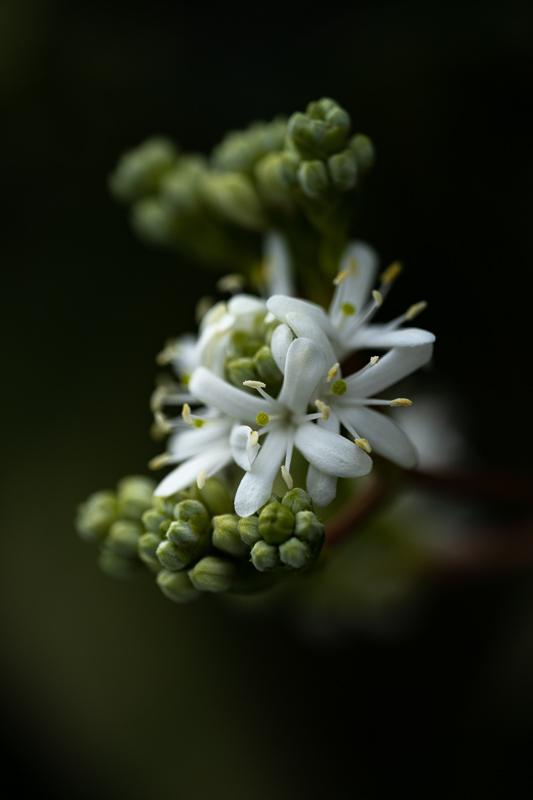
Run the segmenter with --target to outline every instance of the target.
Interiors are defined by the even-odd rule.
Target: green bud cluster
[[[242,389],[243,381],[258,380],[267,384],[268,390],[273,396],[277,396],[281,388],[283,377],[274,359],[270,346],[271,335],[278,322],[265,324],[264,315],[259,313],[253,333],[237,331],[232,335],[228,345],[225,366],[227,379],[236,386]]]
[[[238,529],[241,539],[250,549],[250,560],[258,572],[279,573],[302,571],[314,563],[319,556],[324,540],[324,527],[314,512],[313,505],[310,497],[303,489],[295,488],[285,494],[282,499],[273,494],[269,501],[257,514],[239,520]]]
[[[144,531],[142,520],[143,513],[152,506],[152,494],[156,484],[151,479],[140,476],[130,476],[121,480],[117,486],[116,491],[100,491],[90,496],[87,501],[79,506],[76,521],[76,528],[81,538],[90,543],[97,545],[100,551],[99,563],[103,571],[112,577],[125,578],[131,577],[139,573],[138,543]]]
[[[232,171],[242,172],[252,176],[254,166],[265,155],[279,151],[283,148],[285,140],[287,127],[287,120],[283,117],[277,117],[270,122],[257,121],[253,123],[244,131],[236,130],[228,132],[220,144],[213,149],[212,162],[214,168],[225,172]]]

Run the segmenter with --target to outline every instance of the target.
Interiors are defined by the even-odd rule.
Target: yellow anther
[[[216,286],[218,291],[224,292],[241,291],[247,281],[242,274],[236,273],[231,273],[224,276],[218,280]]]
[[[327,378],[327,382],[331,382],[336,376],[338,374],[340,365],[339,363],[335,363],[331,369],[329,370]]]
[[[184,421],[187,425],[193,426],[194,423],[191,412],[190,407],[186,402],[183,406],[182,413],[181,415]]]
[[[281,465],[281,471],[282,477],[289,490],[293,490],[294,483],[291,475],[289,471],[285,465]]]
[[[403,269],[403,265],[400,261],[395,261],[388,266],[382,273],[380,276],[380,280],[382,284],[389,285],[399,276]]]
[[[269,418],[268,414],[264,412],[260,412],[256,417],[256,421],[259,426],[264,426],[269,423]]]
[[[165,397],[169,394],[169,390],[167,386],[159,385],[154,391],[151,396],[150,401],[150,410],[154,413],[160,409],[163,403]]]
[[[156,363],[161,366],[164,366],[170,363],[177,355],[179,350],[179,346],[178,339],[174,338],[166,341],[163,350],[156,355]]]
[[[375,303],[377,307],[381,306],[383,302],[383,298],[381,294],[378,290],[373,290],[372,293],[373,298]]]
[[[348,316],[354,315],[356,311],[356,307],[353,304],[349,303],[344,303],[341,307],[342,313]]]
[[[360,447],[368,453],[372,452],[371,451],[371,447],[367,439],[365,438],[356,438],[354,441],[356,445]]]
[[[397,398],[395,399],[390,401],[389,404],[391,407],[398,406],[410,406],[412,405],[412,401],[410,399],[406,398]]]
[[[337,274],[337,276],[333,279],[333,283],[336,287],[337,286],[341,284],[345,281],[348,276],[352,274],[352,270],[350,269],[345,269]]]
[[[167,465],[171,461],[171,457],[169,453],[163,453],[151,459],[148,464],[148,467],[153,470],[157,470],[162,468]]]
[[[405,314],[405,318],[410,321],[423,311],[424,311],[427,306],[427,301],[422,301],[412,305]]]
[[[207,476],[207,471],[203,471],[198,474],[196,481],[197,485],[200,490],[204,488]]]
[[[252,430],[250,434],[250,444],[254,447],[258,444],[259,436],[258,432]]]
[[[161,432],[166,434],[170,433],[172,429],[169,425],[165,416],[159,409],[154,412],[154,418],[157,429]]]
[[[243,382],[243,385],[253,389],[266,388],[266,384],[260,381],[251,380],[247,380]]]
[[[374,356],[370,358],[370,365],[373,366],[377,364],[379,360],[379,356]]]
[[[329,419],[331,408],[324,402],[319,399],[315,400],[315,405],[321,413],[321,417],[323,421],[327,421]]]

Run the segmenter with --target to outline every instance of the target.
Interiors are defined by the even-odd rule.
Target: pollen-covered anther
[[[252,447],[254,447],[258,445],[259,435],[257,431],[252,430],[250,434],[250,443]]]
[[[323,421],[327,421],[330,415],[331,409],[329,405],[319,399],[315,400],[315,405],[321,413],[321,417]]]
[[[395,261],[388,266],[382,273],[380,276],[381,283],[385,285],[389,285],[394,282],[399,275],[403,269],[403,265],[400,261]]]
[[[364,450],[369,454],[371,453],[371,447],[367,439],[365,438],[358,438],[354,439],[355,444],[360,447]]]
[[[267,425],[270,419],[268,414],[264,412],[260,412],[257,416],[256,418],[256,422],[259,426],[263,426]]]
[[[337,375],[339,371],[340,364],[337,361],[332,367],[329,371],[328,373],[327,380],[328,383],[332,381]]]
[[[168,423],[167,418],[161,411],[156,409],[154,413],[154,420],[157,428],[161,433],[169,434],[172,430],[171,426]]]
[[[377,355],[370,358],[370,364],[371,366],[375,366],[378,363],[379,359],[379,355],[378,357]]]
[[[266,388],[266,384],[260,381],[252,380],[247,380],[243,382],[244,386],[255,389],[262,389]]]
[[[406,320],[411,321],[422,312],[426,309],[427,305],[427,301],[422,301],[412,305],[405,314]]]
[[[168,386],[162,385],[156,387],[152,394],[150,398],[150,410],[154,413],[159,410],[163,404],[165,399],[170,393]]]
[[[292,490],[294,485],[293,479],[289,471],[285,465],[281,465],[281,471],[282,477],[289,490]]]
[[[377,290],[373,290],[372,293],[373,298],[376,306],[379,307],[383,304],[383,298],[381,293]]]
[[[186,424],[192,426],[194,425],[194,421],[191,412],[190,407],[186,402],[183,407],[181,416]]]
[[[206,481],[207,475],[207,471],[203,471],[198,474],[196,481],[197,485],[200,490],[204,488]]]
[[[331,389],[332,393],[337,396],[343,396],[347,390],[347,385],[345,381],[339,379],[332,384]]]
[[[333,279],[333,283],[336,287],[337,286],[343,283],[346,279],[352,272],[352,270],[350,269],[345,269],[338,273],[336,277]]]
[[[400,406],[410,406],[412,405],[412,401],[410,399],[406,398],[397,398],[388,402],[391,407]]]
[[[164,467],[170,463],[171,458],[170,454],[165,452],[151,459],[148,464],[148,467],[153,470],[157,470]]]

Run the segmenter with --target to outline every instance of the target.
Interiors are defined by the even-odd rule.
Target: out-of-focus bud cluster
[[[281,388],[283,377],[275,361],[269,344],[272,333],[276,323],[266,324],[263,319],[256,326],[255,336],[237,332],[232,335],[228,343],[225,367],[227,378],[240,389],[245,381],[262,381],[267,384],[271,393],[276,396]]]
[[[188,602],[199,597],[201,593],[242,592],[256,591],[271,585],[271,578],[261,573],[281,573],[301,571],[316,562],[324,540],[324,528],[314,513],[310,496],[301,489],[293,489],[281,499],[274,495],[255,516],[240,518],[234,514],[231,500],[224,485],[215,479],[208,479],[201,490],[196,486],[166,498],[153,497],[154,482],[143,477],[130,477],[122,480],[115,491],[97,492],[79,507],[76,524],[80,537],[100,548],[100,566],[110,576],[120,578],[132,577],[143,571],[142,564],[156,574],[156,581],[165,596],[176,602]]]
[[[261,237],[270,230],[280,230],[284,233],[294,260],[295,270],[303,277],[316,266],[329,278],[338,256],[346,244],[358,205],[357,198],[363,177],[373,162],[373,147],[366,135],[352,134],[349,114],[329,97],[308,104],[305,113],[296,112],[287,120],[280,116],[269,122],[255,122],[243,131],[232,131],[214,148],[210,157],[180,153],[174,144],[164,138],[154,138],[123,155],[110,179],[110,189],[118,199],[132,205],[132,222],[138,234],[151,242],[175,247],[186,256],[215,267],[247,272],[261,260]],[[324,263],[308,264],[312,253],[315,258]]]

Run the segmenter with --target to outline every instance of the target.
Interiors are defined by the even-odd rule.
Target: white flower
[[[436,338],[430,332],[416,328],[400,328],[403,323],[411,320],[426,307],[426,303],[418,303],[410,307],[406,313],[386,324],[371,324],[372,319],[401,269],[400,264],[393,264],[382,273],[379,291],[371,291],[377,276],[378,261],[375,252],[366,244],[355,242],[348,246],[341,260],[341,268],[334,282],[336,286],[331,304],[328,312],[315,303],[283,295],[274,295],[267,302],[267,308],[273,315],[287,325],[299,336],[308,335],[296,329],[291,315],[297,313],[312,319],[323,331],[330,341],[338,361],[342,361],[349,353],[363,348],[382,349],[418,346],[431,343]]]

